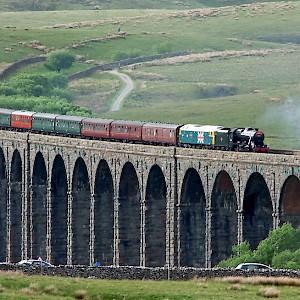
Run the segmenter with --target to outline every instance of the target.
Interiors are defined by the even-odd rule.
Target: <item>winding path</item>
[[[125,87],[120,94],[116,99],[113,104],[111,108],[111,111],[116,111],[120,110],[120,107],[121,103],[131,91],[133,88],[133,83],[130,77],[122,73],[120,73],[116,70],[112,70],[111,73],[117,76],[124,81],[125,85]]]

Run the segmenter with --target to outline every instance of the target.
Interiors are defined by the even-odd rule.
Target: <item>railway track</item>
[[[300,156],[300,150],[289,150],[273,149],[268,149],[268,152],[266,153],[274,154],[289,155],[293,155]]]

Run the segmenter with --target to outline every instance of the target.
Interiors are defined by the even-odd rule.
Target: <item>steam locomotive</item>
[[[148,144],[153,145],[172,146],[196,148],[213,149],[233,151],[267,152],[268,148],[264,143],[264,133],[255,128],[229,128],[221,126],[188,124],[175,124],[120,120],[80,117],[18,110],[4,109],[0,109],[0,127],[5,130],[26,131],[35,133],[94,139],[110,141]]]

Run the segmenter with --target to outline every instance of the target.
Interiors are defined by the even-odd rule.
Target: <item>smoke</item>
[[[300,149],[300,97],[288,97],[283,103],[279,103],[276,107],[274,106],[268,109],[265,113],[258,121],[261,131],[267,131],[266,138],[268,138],[268,135],[275,138],[280,139],[279,143],[280,147],[284,147],[284,149]]]

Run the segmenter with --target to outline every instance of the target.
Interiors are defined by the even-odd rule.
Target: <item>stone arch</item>
[[[153,267],[164,266],[166,262],[166,213],[167,191],[166,183],[163,172],[159,166],[156,164],[151,167],[147,181],[145,199],[146,203],[145,218],[145,239],[146,243],[145,252],[145,260],[146,266]]]
[[[244,194],[243,207],[243,239],[248,241],[252,250],[258,246],[259,242],[266,238],[273,226],[273,220],[272,216],[273,210],[272,203],[269,190],[267,185],[262,175],[256,172],[250,176],[247,183]]]
[[[114,245],[114,195],[113,180],[111,172],[107,163],[105,160],[101,160],[97,168],[95,180],[94,197],[95,195],[94,220],[94,234],[95,238],[94,243],[94,259],[99,262],[103,265],[113,265]]]
[[[72,202],[72,264],[90,265],[90,255],[89,257],[90,249],[89,245],[90,243],[90,189],[89,178],[87,168],[85,162],[80,156],[76,161],[75,166],[73,171],[72,190],[73,201]]]
[[[137,175],[134,167],[131,162],[126,162],[122,170],[119,186],[119,265],[128,265],[135,266],[139,265],[140,241],[140,220],[141,216],[140,211],[141,194]]]
[[[280,225],[286,222],[291,223],[293,227],[297,228],[300,224],[300,181],[298,177],[292,175],[287,178],[282,187],[280,196],[279,205],[280,221]]]
[[[61,156],[57,155],[54,160],[51,174],[51,259],[52,263],[57,265],[62,264],[62,265],[67,264],[67,239],[68,231],[67,227],[68,205],[68,186],[66,170],[64,162]]]
[[[4,262],[5,260],[6,262],[7,250],[7,197],[7,176],[6,163],[3,151],[0,147],[0,261]]]
[[[238,229],[237,218],[237,198],[233,183],[229,175],[226,171],[220,171],[218,174],[214,183],[211,200],[211,258],[212,266],[217,265],[220,261],[228,258],[231,254],[233,245],[237,243],[237,233]]]
[[[31,258],[37,258],[39,257],[46,258],[47,256],[46,248],[47,244],[47,174],[45,162],[42,153],[38,152],[35,158],[33,169],[32,180],[31,218],[30,224],[32,229],[30,231],[32,235],[31,238]]]
[[[200,267],[205,267],[206,258],[205,254],[206,220],[206,202],[204,190],[202,182],[198,173],[194,168],[189,168],[185,174],[182,185],[180,198],[179,227],[180,244],[179,251],[180,262],[179,263],[180,266]]]
[[[19,262],[22,258],[22,171],[22,162],[20,154],[18,150],[15,150],[12,157],[11,167],[10,184],[10,262]]]

